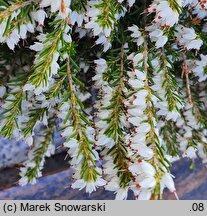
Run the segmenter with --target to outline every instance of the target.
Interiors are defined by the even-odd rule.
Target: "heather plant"
[[[34,183],[41,174],[46,158],[55,152],[54,131],[59,131],[64,141],[60,147],[66,150],[70,166],[73,171],[71,187],[91,193],[101,186],[115,193],[117,199],[127,199],[128,191],[132,191],[137,200],[162,199],[163,189],[168,188],[178,199],[170,168],[175,161],[187,156],[193,162],[199,156],[205,165],[207,161],[207,118],[206,109],[207,89],[206,85],[207,73],[207,2],[203,0],[43,0],[0,0],[0,112],[0,134],[9,139],[24,140],[30,147],[28,159],[20,170],[20,184]]]

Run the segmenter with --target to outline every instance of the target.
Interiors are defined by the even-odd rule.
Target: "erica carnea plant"
[[[24,140],[30,147],[28,159],[20,171],[21,178],[18,182],[22,185],[35,182],[36,178],[40,177],[46,157],[54,153],[55,148],[53,142],[54,130],[59,130],[64,141],[60,148],[66,149],[70,166],[73,170],[73,182],[71,187],[91,193],[99,187],[115,192],[117,199],[126,199],[129,190],[133,191],[136,200],[162,199],[163,190],[167,188],[177,196],[170,169],[172,162],[182,157],[189,157],[193,161],[198,156],[207,164],[207,116],[206,111],[207,87],[206,83],[207,75],[207,2],[202,0],[54,0],[0,0],[0,105],[1,109],[0,122],[0,134],[8,139]]]

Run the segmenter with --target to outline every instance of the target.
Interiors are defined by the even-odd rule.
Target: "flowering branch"
[[[38,140],[35,141],[39,143],[37,144],[33,147],[32,151],[29,156],[29,160],[24,163],[24,167],[21,168],[20,176],[22,177],[19,181],[19,185],[24,185],[28,183],[35,183],[37,178],[41,176],[41,171],[43,168],[45,160],[45,156],[49,156],[54,153],[54,146],[50,143],[52,142],[53,132],[55,124],[55,120],[53,119],[49,119],[49,122],[48,127],[39,134],[38,135]]]

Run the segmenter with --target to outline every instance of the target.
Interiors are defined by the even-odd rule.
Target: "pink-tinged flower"
[[[128,195],[128,187],[126,188],[120,188],[119,183],[119,182],[118,178],[114,178],[113,180],[108,183],[107,184],[105,187],[106,190],[113,191],[117,194],[116,195],[115,199],[118,200],[126,200]]]
[[[31,14],[35,21],[37,21],[39,25],[44,26],[44,23],[45,19],[47,16],[46,12],[42,9],[39,10],[31,13]]]
[[[37,52],[43,50],[44,46],[43,44],[39,42],[35,42],[35,44],[30,46],[30,49],[36,51]]]
[[[164,189],[164,188],[168,188],[171,192],[175,192],[176,191],[173,179],[171,174],[169,173],[165,173],[162,177],[160,181],[160,190],[162,194]]]
[[[148,189],[144,190],[141,190],[137,197],[138,200],[149,200],[150,199],[152,194],[151,190],[146,190]]]
[[[163,36],[159,37],[155,44],[156,48],[160,48],[164,46],[168,40],[167,36]]]
[[[187,157],[191,159],[193,159],[197,158],[197,157],[196,153],[197,149],[191,146],[190,147],[189,146],[185,152],[184,151],[183,157]]]
[[[70,186],[74,189],[78,189],[81,190],[85,188],[86,188],[86,192],[89,193],[93,193],[91,192],[96,191],[96,188],[101,187],[105,185],[106,185],[106,181],[99,177],[96,181],[97,182],[86,182],[82,179],[77,180]]]

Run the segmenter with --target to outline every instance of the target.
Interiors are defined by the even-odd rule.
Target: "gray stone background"
[[[19,178],[18,173],[18,168],[16,165],[21,163],[27,158],[28,146],[22,141],[17,142],[14,140],[7,140],[1,137],[0,138],[0,200],[6,199],[15,200],[13,199],[34,200],[60,199],[65,200],[69,199],[78,200],[109,200],[115,197],[114,193],[100,189],[90,195],[86,194],[84,191],[72,190],[70,187],[71,179],[68,177],[72,174],[67,161],[64,162],[65,152],[60,152],[54,157],[47,159],[46,166],[43,172],[43,177],[37,180],[36,185],[27,185],[22,187],[17,184]],[[172,174],[176,176],[175,181],[178,197],[183,200],[203,200],[207,199],[207,168],[203,165],[199,159],[195,160],[195,169],[190,169],[190,165],[191,161],[187,159],[183,159],[173,164],[172,170]],[[175,199],[174,195],[167,190],[165,190],[163,199]],[[63,140],[56,131],[55,134],[54,143],[58,146]],[[133,195],[129,192],[129,199],[133,199]]]
[[[5,139],[2,137],[0,137],[0,168],[10,167],[16,164],[18,164],[26,160],[27,159],[28,145],[21,141],[16,142],[14,139],[9,140]]]

